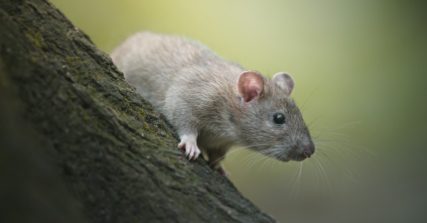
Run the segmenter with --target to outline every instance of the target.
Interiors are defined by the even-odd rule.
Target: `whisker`
[[[300,192],[301,186],[301,179],[303,167],[304,162],[300,162],[296,177],[295,177],[293,182],[291,186],[291,193],[290,195],[291,199],[294,199],[298,198]]]
[[[318,165],[320,172],[322,177],[324,177],[324,182],[325,182],[327,187],[327,191],[330,193],[332,190],[332,186],[329,178],[325,169],[323,165],[317,157],[313,156],[313,157],[315,161]]]

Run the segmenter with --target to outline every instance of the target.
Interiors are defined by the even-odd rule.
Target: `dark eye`
[[[275,124],[284,124],[285,122],[285,115],[282,113],[275,113],[273,116],[273,120]]]

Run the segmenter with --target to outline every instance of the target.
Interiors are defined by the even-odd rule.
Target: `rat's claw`
[[[199,148],[197,146],[196,140],[191,137],[188,137],[184,136],[181,141],[178,145],[178,148],[185,150],[185,156],[188,157],[189,160],[193,160],[197,159],[201,152]]]
[[[188,157],[191,151],[191,146],[192,145],[186,144],[184,148],[185,156]]]
[[[193,160],[197,159],[198,155],[199,157],[200,152],[199,148],[195,145],[191,145],[188,150],[188,155],[187,153],[187,149],[186,151],[186,155],[187,155],[189,160]]]
[[[193,159],[194,153],[195,153],[195,149],[193,145],[190,149],[188,156],[188,159],[191,159],[189,160]]]

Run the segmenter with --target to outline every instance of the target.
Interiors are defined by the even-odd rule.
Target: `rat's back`
[[[194,41],[179,37],[158,34],[147,32],[141,32],[130,37],[120,45],[112,52],[111,56],[115,64],[124,74],[127,81],[136,87],[137,92],[142,95],[158,108],[161,108],[165,98],[165,94],[172,82],[174,82],[174,75],[178,74],[180,70],[190,66],[202,65],[207,62],[220,59],[205,46]]]

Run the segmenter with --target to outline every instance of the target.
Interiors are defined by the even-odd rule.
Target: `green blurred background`
[[[99,48],[109,52],[129,35],[141,30],[183,35],[200,41],[225,58],[239,63],[248,69],[258,70],[268,76],[278,71],[287,71],[295,77],[296,85],[293,97],[299,104],[316,140],[317,151],[315,156],[301,163],[294,162],[283,163],[240,149],[231,152],[226,159],[225,166],[231,179],[241,192],[266,212],[283,222],[427,222],[427,147],[427,102],[427,11],[423,1],[371,1],[367,0],[351,1],[335,0],[315,1],[299,0],[229,1],[177,0],[173,1],[159,0],[52,0],[75,24],[89,35]]]

